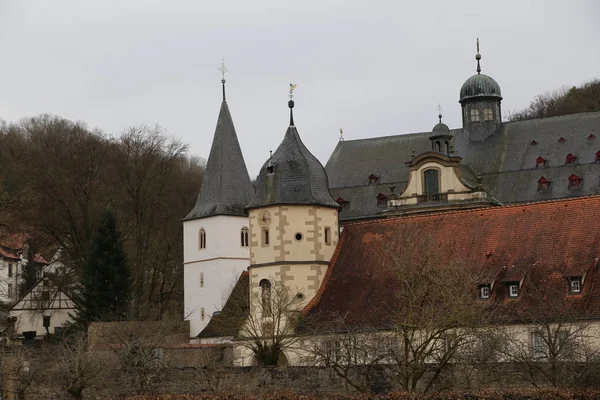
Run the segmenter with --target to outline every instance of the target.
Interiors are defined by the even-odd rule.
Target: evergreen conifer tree
[[[131,275],[121,237],[117,227],[115,215],[110,209],[105,209],[102,214],[99,223],[90,243],[87,259],[82,272],[82,291],[80,299],[77,320],[84,328],[92,321],[111,321],[123,319],[128,308],[132,290]]]

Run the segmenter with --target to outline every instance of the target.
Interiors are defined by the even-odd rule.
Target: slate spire
[[[225,81],[224,76],[222,80],[223,90],[223,99],[220,110],[210,153],[206,166],[200,190],[195,207],[191,211],[184,220],[188,220],[218,215],[247,216],[245,208],[252,200],[254,196],[254,191],[244,160],[231,116],[225,97]],[[222,65],[221,70],[224,74],[226,68]]]

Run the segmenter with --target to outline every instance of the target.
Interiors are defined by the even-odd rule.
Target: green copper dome
[[[502,99],[500,87],[494,79],[486,75],[478,73],[467,79],[460,89],[460,98],[459,102],[475,98],[486,97],[494,97],[500,100]]]

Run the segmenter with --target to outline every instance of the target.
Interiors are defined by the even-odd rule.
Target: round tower
[[[463,130],[468,133],[470,141],[482,141],[495,132],[500,126],[502,122],[501,115],[501,101],[502,99],[500,87],[494,79],[481,73],[479,46],[479,40],[477,40],[477,52],[476,56],[477,64],[477,73],[466,80],[461,88],[459,102],[462,107]]]
[[[271,286],[279,284],[287,286],[295,292],[300,292],[303,305],[312,299],[320,286],[339,238],[338,219],[339,206],[329,192],[327,175],[322,165],[303,144],[293,121],[293,113],[294,101],[289,100],[290,124],[282,142],[262,167],[257,179],[256,195],[248,207],[250,230],[250,285],[251,295],[261,296],[261,291],[270,290]]]
[[[431,136],[429,138],[431,142],[432,146],[432,151],[434,151],[448,155],[450,154],[451,150],[451,143],[453,136],[449,128],[446,124],[442,123],[442,116],[441,112],[438,116],[439,120],[438,124],[433,127]]]

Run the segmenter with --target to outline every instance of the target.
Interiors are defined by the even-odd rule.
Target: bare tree
[[[304,297],[300,292],[284,285],[279,281],[271,279],[268,287],[263,287],[258,290],[250,289],[249,295],[244,291],[233,291],[228,302],[232,309],[247,310],[241,320],[239,314],[223,315],[220,324],[227,325],[239,325],[239,330],[235,340],[237,344],[250,351],[253,355],[257,364],[261,366],[278,364],[285,350],[293,349],[299,338],[295,331],[299,320]]]
[[[390,338],[383,333],[376,330],[360,327],[347,323],[344,316],[333,316],[324,321],[319,319],[306,323],[308,337],[305,337],[301,345],[302,351],[301,361],[303,365],[329,368],[348,385],[359,392],[365,392],[371,390],[372,371],[375,366],[385,360],[387,347],[386,342]]]
[[[460,350],[476,340],[478,328],[484,326],[490,315],[484,304],[477,299],[477,285],[483,281],[475,269],[464,257],[454,253],[450,244],[447,248],[433,240],[431,236],[419,229],[394,238],[389,250],[373,256],[396,283],[392,300],[380,306],[386,307],[390,317],[388,328],[393,338],[387,350],[388,359],[395,369],[400,386],[406,391],[429,391],[434,387]]]

